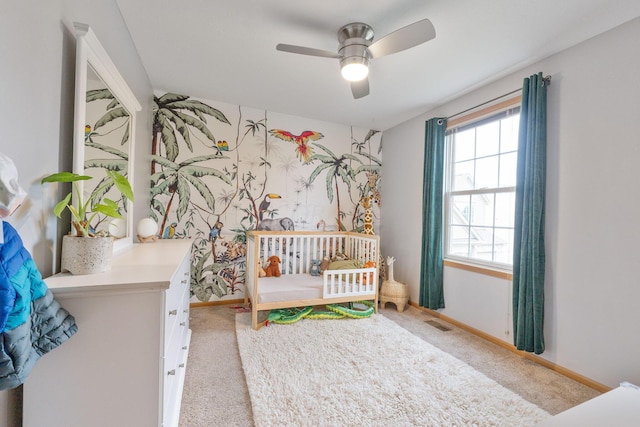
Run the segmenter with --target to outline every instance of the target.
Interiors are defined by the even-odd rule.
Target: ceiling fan
[[[278,44],[275,48],[279,51],[329,58],[339,59],[343,78],[351,82],[352,93],[355,99],[361,98],[369,94],[368,69],[370,60],[411,48],[435,38],[435,28],[429,19],[424,19],[401,28],[373,42],[374,34],[372,27],[364,23],[358,22],[346,24],[338,30],[339,47],[337,52],[287,44]]]

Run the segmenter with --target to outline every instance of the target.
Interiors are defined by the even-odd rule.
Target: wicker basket
[[[382,286],[381,286],[379,299],[381,308],[384,308],[387,302],[391,302],[395,304],[399,312],[403,312],[406,304],[408,303],[408,285],[392,280],[388,280],[383,282]]]

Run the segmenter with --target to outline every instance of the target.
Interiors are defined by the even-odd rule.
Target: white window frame
[[[458,263],[511,273],[513,264],[510,264],[450,254],[451,213],[451,197],[456,196],[468,196],[482,194],[515,193],[515,186],[475,189],[451,191],[451,186],[454,178],[452,164],[453,158],[452,145],[449,141],[449,135],[452,131],[481,125],[493,121],[490,119],[500,120],[505,113],[512,114],[520,111],[521,96],[519,96],[482,109],[455,120],[450,120],[447,125],[446,159],[445,170],[444,219],[444,261]],[[503,227],[496,227],[494,213],[491,229],[499,229]],[[495,252],[495,241],[492,240],[492,252]]]

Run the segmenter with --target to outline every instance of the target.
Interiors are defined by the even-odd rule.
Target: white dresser
[[[23,427],[140,427],[177,426],[191,333],[189,326],[189,288],[191,240],[161,240],[155,243],[135,244],[114,255],[112,269],[105,273],[75,276],[65,273],[44,279],[60,304],[75,317],[79,330],[71,339],[39,360],[24,385]]]

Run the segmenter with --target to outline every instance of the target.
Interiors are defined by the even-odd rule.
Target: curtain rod
[[[506,93],[487,101],[447,117],[446,116],[446,120],[449,120],[453,118],[475,109],[483,106],[490,103],[518,92],[522,91],[522,88],[519,88]],[[548,75],[543,78],[543,86],[550,85],[552,76]],[[438,120],[438,124],[443,124],[442,119]]]

